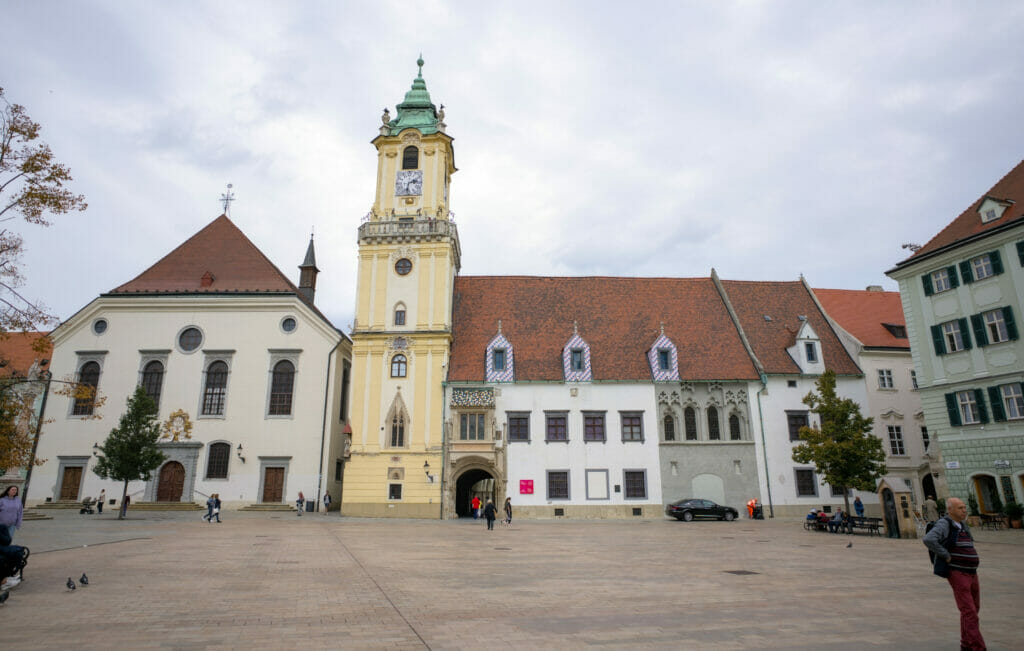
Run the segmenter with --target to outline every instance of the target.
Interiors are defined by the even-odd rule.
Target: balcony
[[[456,224],[452,221],[445,219],[429,219],[421,216],[397,217],[389,221],[367,221],[361,224],[359,228],[358,237],[360,244],[405,242],[445,241],[450,238],[454,247],[456,268],[460,266],[461,251]]]

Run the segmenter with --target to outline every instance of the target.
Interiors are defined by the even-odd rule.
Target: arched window
[[[394,317],[393,321],[395,326],[402,326],[406,324],[406,309],[405,305],[400,303],[395,308],[394,313]]]
[[[207,368],[201,415],[224,415],[228,369],[227,363],[221,361],[215,361]]]
[[[674,418],[670,415],[666,414],[664,417],[664,439],[667,441],[675,441],[675,427]]]
[[[716,407],[708,407],[707,411],[708,431],[708,436],[709,440],[720,440],[720,433],[718,413]]]
[[[164,371],[164,365],[159,361],[154,360],[147,363],[143,370],[142,379],[142,385],[146,393],[154,402],[159,409],[159,407]]]
[[[294,378],[295,372],[294,365],[289,360],[283,360],[274,365],[272,376],[269,415],[291,415]]]
[[[206,479],[226,479],[228,474],[228,466],[230,451],[230,444],[223,442],[210,444],[208,456]]]
[[[404,415],[396,411],[392,419],[390,443],[390,447],[404,447],[404,430],[405,422]]]
[[[98,362],[90,361],[83,365],[80,369],[78,383],[92,388],[90,396],[76,398],[73,408],[72,415],[92,415],[95,403],[95,392],[98,385],[101,370]]]
[[[739,418],[736,414],[731,414],[729,417],[729,423],[730,439],[736,441],[741,440],[741,430]]]
[[[407,371],[407,366],[406,357],[401,354],[397,354],[392,358],[391,365],[391,377],[406,377]]]
[[[417,169],[418,167],[418,148],[415,146],[407,146],[403,152],[402,170]]]
[[[692,407],[686,407],[684,411],[684,420],[686,440],[697,440],[697,429],[695,409]]]

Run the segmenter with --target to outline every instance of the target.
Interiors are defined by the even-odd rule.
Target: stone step
[[[56,501],[46,502],[35,505],[33,508],[38,509],[80,509],[82,505],[82,501],[61,500]]]
[[[129,510],[146,511],[200,511],[205,510],[205,506],[192,502],[132,502],[129,506]]]
[[[253,511],[276,512],[288,512],[295,511],[295,507],[293,505],[282,503],[254,503],[238,509],[241,511]]]
[[[23,521],[50,520],[54,517],[43,513],[38,512],[33,509],[26,509],[23,513]]]

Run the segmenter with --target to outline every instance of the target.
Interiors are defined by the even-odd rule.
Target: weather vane
[[[221,195],[220,201],[223,203],[223,214],[228,215],[229,211],[230,203],[235,200],[234,194],[231,191],[233,184],[229,183],[227,186],[227,192]]]

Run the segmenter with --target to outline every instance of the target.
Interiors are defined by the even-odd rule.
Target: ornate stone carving
[[[165,439],[169,438],[173,442],[178,442],[180,437],[187,439],[191,439],[191,432],[193,428],[193,424],[187,412],[183,409],[179,409],[169,415],[168,420],[163,423],[161,438]]]
[[[420,256],[415,249],[411,247],[399,247],[391,252],[390,257],[391,262],[393,263],[402,258],[406,258],[414,260]]]
[[[747,403],[747,395],[745,389],[739,389],[735,391],[726,391],[725,396],[726,404],[743,405]]]
[[[680,389],[683,391],[689,392],[693,393],[693,383],[691,382],[682,382],[680,385]]]
[[[401,138],[403,144],[412,144],[419,143],[421,139],[418,131],[414,130],[408,130]]]

